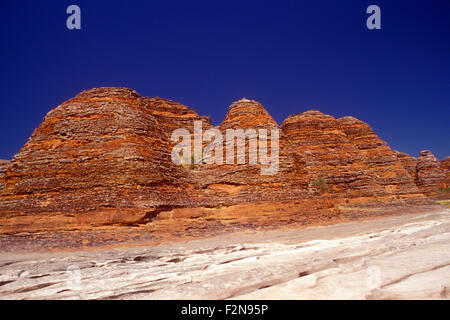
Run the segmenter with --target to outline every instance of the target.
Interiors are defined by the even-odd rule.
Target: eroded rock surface
[[[5,176],[5,186],[0,199],[0,211],[2,216],[8,215],[12,220],[17,219],[17,224],[25,224],[37,230],[55,224],[55,228],[77,224],[98,224],[127,223],[145,218],[146,212],[155,207],[182,203],[188,198],[182,187],[184,170],[173,165],[168,152],[170,145],[163,126],[158,125],[156,118],[152,114],[149,106],[142,97],[130,89],[112,88],[100,88],[83,92],[49,112],[43,121],[20,151],[15,155]]]
[[[10,165],[10,161],[6,160],[0,160],[0,195],[4,187],[5,177],[6,172]]]
[[[373,220],[297,230],[279,230],[262,233],[242,233],[200,240],[144,247],[58,253],[0,254],[0,299],[274,299],[450,299],[450,209],[440,209]]]
[[[443,187],[446,188],[450,188],[450,157],[447,157],[442,160],[441,159],[440,165],[442,170],[445,175],[445,178],[443,183]]]
[[[217,231],[290,225],[305,225],[350,219],[348,211],[356,218],[369,216],[373,213],[360,208],[399,207],[429,203],[424,194],[433,197],[445,177],[442,167],[430,152],[422,152],[418,160],[393,151],[366,123],[351,117],[337,118],[312,110],[288,117],[280,127],[260,103],[245,98],[232,103],[222,124],[214,128],[208,118],[199,115],[189,107],[167,99],[143,97],[129,88],[98,88],[83,92],[49,112],[41,124],[4,171],[0,167],[0,186],[4,185],[0,198],[0,233],[8,233],[87,229],[96,227],[143,226],[156,237],[164,235],[179,237],[211,234]],[[227,129],[266,129],[268,134],[267,140],[259,137],[258,148],[264,142],[271,153],[271,129],[279,130],[279,164],[277,174],[267,175],[261,174],[260,154],[256,163],[249,163],[249,142],[245,143],[245,164],[219,164],[212,164],[205,161],[187,166],[172,163],[171,150],[177,142],[171,139],[173,130],[183,128],[193,133],[194,121],[201,121],[203,130],[214,129],[226,136]],[[202,146],[206,147],[210,141],[202,141]],[[199,138],[195,132],[190,139]],[[228,140],[223,146],[224,156]]]
[[[417,161],[417,185],[426,195],[433,196],[437,194],[438,189],[441,184],[445,179],[445,174],[441,168],[440,163],[432,153],[432,152],[428,150],[420,151],[420,155]]]
[[[409,174],[412,178],[415,184],[417,185],[417,158],[415,158],[406,153],[396,151],[397,157],[400,162],[408,172]]]
[[[372,178],[376,185],[382,188],[382,192],[399,195],[410,194],[410,195],[419,194],[420,192],[414,181],[414,178],[398,158],[398,155],[383,141],[375,134],[368,124],[353,117],[344,117],[337,120],[347,137],[353,142],[360,151],[362,155],[362,160],[367,167],[367,174]],[[373,189],[368,192],[377,192]]]

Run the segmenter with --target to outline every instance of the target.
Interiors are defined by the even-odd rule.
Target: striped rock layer
[[[244,98],[232,104],[223,123],[214,128],[207,117],[201,116],[189,107],[162,98],[145,98],[132,90],[124,88],[98,88],[85,91],[50,111],[26,143],[10,162],[0,161],[0,232],[59,230],[115,225],[147,225],[153,232],[181,234],[201,230],[222,230],[229,226],[254,227],[296,223],[305,224],[331,221],[340,215],[343,206],[380,206],[427,203],[427,196],[435,196],[440,187],[448,186],[449,161],[438,162],[431,152],[425,151],[416,159],[393,150],[373,132],[369,125],[352,117],[336,118],[313,110],[290,116],[279,126],[261,104]],[[249,142],[245,141],[246,163],[241,164],[213,164],[203,161],[189,165],[178,165],[172,162],[171,151],[177,142],[171,139],[173,130],[185,128],[192,134],[194,121],[201,121],[203,130],[214,129],[225,137],[228,129],[266,129],[269,134],[267,141],[258,140],[258,148],[262,142],[267,143],[269,151],[272,143],[270,130],[279,130],[279,167],[277,174],[261,175],[261,162],[249,164]],[[211,141],[202,141],[205,148]]]

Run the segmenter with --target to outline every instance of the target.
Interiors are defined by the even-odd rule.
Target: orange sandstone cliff
[[[450,188],[450,157],[447,157],[443,159],[440,164],[442,169],[445,176],[445,178],[443,182],[443,187],[446,188]]]
[[[237,228],[255,228],[294,224],[328,223],[343,218],[357,218],[363,211],[344,209],[351,207],[397,207],[429,203],[428,197],[437,195],[438,189],[449,185],[449,157],[440,162],[428,151],[423,151],[418,159],[393,150],[373,132],[369,125],[352,117],[335,118],[313,110],[290,116],[279,126],[261,104],[252,100],[242,99],[232,104],[222,124],[214,128],[207,117],[201,116],[188,107],[166,99],[142,97],[134,91],[126,88],[98,88],[85,91],[50,111],[20,151],[9,161],[0,161],[0,232],[14,233],[23,231],[68,230],[108,226],[144,226],[154,234],[196,235],[219,230],[233,230]],[[193,121],[202,121],[203,130],[216,129],[225,135],[227,128],[267,129],[269,136],[266,142],[270,151],[270,129],[279,129],[279,169],[277,174],[261,175],[261,163],[248,164],[248,140],[246,144],[246,165],[196,163],[191,166],[175,165],[171,160],[171,151],[175,143],[170,137],[174,129],[185,128],[193,133]]]
[[[10,161],[6,160],[0,160],[0,193],[1,193],[4,187],[5,175],[6,171],[10,165]]]

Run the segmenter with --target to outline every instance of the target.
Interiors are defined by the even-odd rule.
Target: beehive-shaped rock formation
[[[224,121],[214,128],[208,118],[199,115],[189,107],[167,99],[142,97],[134,91],[126,88],[99,88],[82,92],[49,112],[43,121],[12,161],[0,161],[0,232],[38,231],[45,229],[68,229],[83,226],[115,225],[152,223],[158,217],[154,232],[159,232],[177,229],[179,233],[199,226],[205,230],[226,220],[235,225],[268,226],[283,223],[308,223],[331,220],[342,203],[353,204],[418,203],[426,199],[424,195],[435,196],[438,188],[448,186],[449,158],[440,162],[428,151],[423,151],[418,159],[394,151],[376,135],[369,125],[352,117],[336,118],[313,110],[290,116],[279,126],[260,103],[245,98],[232,103]],[[172,140],[172,133],[177,129],[186,129],[190,134],[191,144],[198,138],[202,139],[202,155],[211,141],[204,141],[203,133],[207,130],[221,134],[223,139],[223,164],[211,163],[205,160],[187,166],[174,163],[171,154],[177,142]],[[262,142],[267,143],[267,156],[271,156],[272,130],[278,131],[279,155],[278,165],[272,174],[262,174],[262,169],[270,165],[262,164],[259,152],[255,155],[256,163],[250,163],[250,142],[245,140],[245,162],[238,165],[236,158],[237,148],[233,149],[234,163],[226,163],[227,133],[229,129],[255,130],[258,152]],[[203,131],[194,135],[194,123],[201,121]],[[266,129],[267,138],[260,136],[260,130]]]
[[[44,212],[52,214],[51,220],[59,213],[69,214],[68,219],[78,219],[82,222],[99,224],[124,223],[144,218],[148,211],[155,207],[175,204],[180,205],[188,198],[184,191],[184,169],[174,166],[170,159],[170,143],[163,126],[159,125],[150,107],[145,100],[133,90],[120,88],[99,88],[85,91],[49,112],[43,121],[12,161],[11,165],[5,176],[5,183],[0,202],[0,212],[19,215],[24,214],[31,215]],[[61,223],[67,223],[66,219],[62,219]],[[76,217],[69,215],[76,213]]]

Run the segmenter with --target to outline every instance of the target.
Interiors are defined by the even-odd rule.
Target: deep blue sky
[[[369,123],[379,136],[393,148],[417,156],[420,150],[429,149],[440,159],[449,155],[450,83],[450,0],[412,1],[349,0],[311,1],[151,1],[84,1],[80,0],[12,1],[1,0],[0,9],[1,48],[0,65],[0,158],[9,159],[20,149],[48,111],[85,89],[104,86],[123,86],[132,88],[145,96],[157,96],[172,99],[192,107],[200,114],[211,116],[214,124],[219,124],[223,119],[231,102],[244,97],[254,99],[262,103],[279,124],[289,115],[313,108],[336,117],[351,115]],[[71,4],[80,5],[82,13],[82,31],[71,31],[66,28],[66,7]],[[369,31],[366,27],[366,7],[371,4],[380,5],[382,15],[382,30]]]

